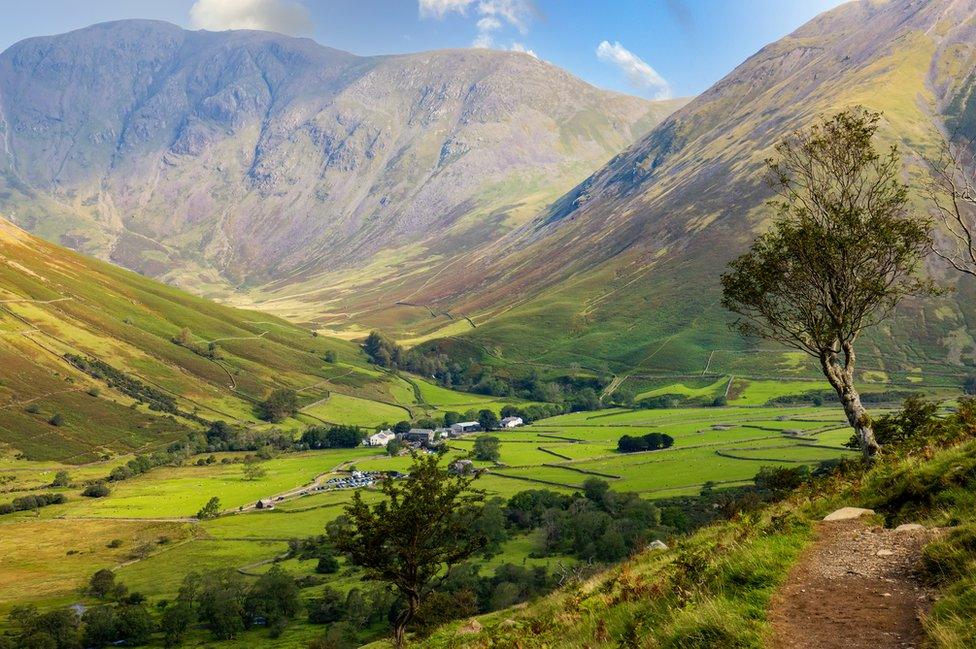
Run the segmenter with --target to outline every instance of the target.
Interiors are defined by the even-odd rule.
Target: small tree
[[[100,569],[93,574],[89,581],[87,592],[98,599],[120,598],[124,596],[127,590],[125,586],[117,581],[114,572],[108,569]]]
[[[331,528],[330,535],[336,548],[347,554],[352,564],[365,568],[365,578],[389,583],[405,600],[407,606],[397,615],[394,625],[396,646],[403,647],[406,627],[415,617],[422,602],[435,585],[449,576],[452,568],[485,547],[486,539],[471,524],[483,500],[483,493],[470,489],[473,477],[449,474],[439,463],[438,455],[415,457],[407,479],[400,481],[387,480],[382,483],[383,500],[372,506],[365,504],[358,490],[354,495],[352,503],[346,507],[346,517]]]
[[[483,431],[490,431],[495,429],[498,427],[499,421],[497,416],[492,410],[486,409],[482,409],[478,414],[477,420]]]
[[[475,439],[472,453],[476,460],[497,462],[500,458],[500,440],[496,437],[488,435],[481,435]]]
[[[56,474],[51,484],[54,487],[66,487],[70,486],[71,482],[70,474],[65,470],[59,470]]]
[[[881,156],[871,144],[881,116],[857,107],[821,121],[807,131],[797,131],[777,146],[778,160],[767,161],[780,199],[773,203],[779,213],[770,230],[756,239],[750,251],[732,261],[722,280],[724,306],[741,317],[734,324],[742,333],[774,340],[817,357],[823,374],[838,394],[850,425],[854,428],[865,457],[873,456],[878,450],[870,418],[855,387],[855,343],[864,329],[885,319],[904,296],[935,293],[934,285],[915,276],[917,265],[930,246],[927,220],[909,215],[907,187],[899,181],[901,161],[896,146]]]
[[[933,179],[929,186],[929,197],[946,236],[941,244],[933,246],[934,253],[956,270],[976,278],[976,153],[974,149],[975,138],[963,143],[943,140],[940,160],[929,160]]]
[[[289,417],[294,416],[298,411],[298,401],[297,394],[294,390],[288,389],[275,389],[269,397],[258,405],[258,413],[261,419],[274,423],[278,423]]]
[[[210,498],[206,504],[198,511],[196,517],[201,520],[206,520],[215,518],[220,514],[221,504],[218,497],[215,496]]]
[[[399,440],[393,439],[387,443],[385,448],[388,455],[392,457],[398,456],[403,448],[403,444]]]
[[[85,488],[82,492],[82,496],[93,498],[99,498],[106,497],[111,494],[109,487],[103,482],[96,482],[85,487]]]
[[[246,481],[256,481],[262,479],[267,476],[267,471],[258,462],[251,458],[247,458],[244,463],[242,470],[242,478]]]

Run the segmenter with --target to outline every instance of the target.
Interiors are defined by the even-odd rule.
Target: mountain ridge
[[[355,267],[380,250],[414,246],[413,257],[450,255],[459,246],[471,247],[523,217],[512,214],[526,198],[537,202],[564,189],[629,141],[630,134],[648,128],[678,102],[655,103],[597,89],[553,66],[525,54],[484,50],[452,50],[362,58],[312,42],[259,31],[191,32],[157,21],[116,21],[61,35],[23,40],[0,55],[0,97],[7,156],[0,174],[5,186],[0,203],[20,223],[46,236],[137,270],[204,293],[344,267]],[[440,242],[446,232],[454,244]]]

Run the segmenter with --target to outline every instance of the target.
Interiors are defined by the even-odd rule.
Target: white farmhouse
[[[395,439],[395,435],[392,431],[387,429],[374,434],[367,439],[370,446],[379,447],[384,447],[391,441]]]
[[[521,417],[513,416],[502,418],[498,425],[502,428],[514,428],[523,425],[523,420]]]

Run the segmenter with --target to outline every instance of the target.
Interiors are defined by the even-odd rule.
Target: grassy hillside
[[[884,114],[878,145],[898,144],[905,157],[906,178],[915,190],[913,208],[925,213],[923,156],[936,156],[937,135],[963,119],[976,55],[970,35],[976,14],[974,2],[849,2],[815,19],[792,34],[762,49],[524,226],[445,269],[404,280],[422,286],[401,298],[388,293],[373,303],[383,308],[383,314],[365,313],[361,295],[335,295],[334,311],[362,312],[367,321],[398,330],[404,339],[460,338],[498,361],[567,368],[576,365],[610,374],[674,375],[675,379],[711,372],[759,378],[810,377],[818,368],[771,346],[730,333],[719,299],[719,278],[731,256],[743,251],[770,219],[764,161],[781,138],[818,117],[859,103]],[[890,383],[957,384],[976,364],[976,343],[972,336],[974,286],[933,262],[928,269],[937,280],[959,289],[947,299],[907,304],[862,342],[862,368],[885,374]],[[346,326],[341,316],[326,317],[338,329]]]
[[[919,564],[918,580],[935,601],[922,618],[930,646],[951,649],[963,649],[976,643],[974,589],[976,510],[976,423],[971,412],[958,421],[949,417],[953,444],[901,450],[867,470],[852,465],[844,472],[803,486],[780,503],[762,509],[743,511],[727,522],[710,526],[686,538],[675,540],[667,551],[650,550],[613,569],[578,581],[523,608],[510,609],[444,627],[416,645],[440,649],[458,647],[666,647],[670,648],[765,647],[772,636],[768,615],[773,596],[812,539],[815,523],[841,506],[862,506],[878,512],[867,524],[887,531],[903,523],[920,524],[935,531],[921,552],[910,557]]]
[[[209,421],[223,420],[262,431],[272,426],[259,420],[254,406],[276,388],[292,388],[299,394],[300,414],[276,426],[290,431],[325,422],[371,427],[434,412],[456,400],[474,407],[500,407],[486,398],[437,390],[424,399],[407,380],[370,367],[357,345],[321,336],[263,313],[238,310],[203,300],[114,266],[86,258],[33,237],[5,221],[0,221],[0,442],[5,456],[80,464],[108,456],[158,448]],[[116,379],[112,384],[69,362],[69,357],[100,361],[141,387],[142,403]],[[155,398],[170,402],[168,410],[160,410]]]

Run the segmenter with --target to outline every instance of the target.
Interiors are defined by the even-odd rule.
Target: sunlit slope
[[[111,265],[90,259],[35,238],[5,221],[0,221],[0,422],[0,442],[33,459],[57,459],[80,462],[106,454],[162,445],[191,428],[205,426],[207,421],[221,419],[250,426],[269,426],[256,419],[254,406],[275,388],[284,387],[298,391],[302,414],[280,425],[291,430],[324,421],[372,426],[409,417],[418,406],[411,386],[404,380],[370,368],[356,345],[320,336],[266,314],[239,310],[209,302]],[[144,404],[135,405],[132,391],[94,377],[67,361],[74,357],[101,361],[147,390]],[[154,401],[172,400],[173,408],[150,408]]]
[[[285,298],[298,292],[318,303],[331,300],[339,288],[322,277],[369,275],[393,284],[406,274],[460,256],[518,226],[658,123],[683,101],[656,102],[597,89],[557,67],[523,53],[465,49],[365,58],[297,38],[257,30],[191,31],[160,21],[124,20],[19,42],[0,54],[0,208],[16,223],[46,238],[205,295]],[[375,269],[393,259],[399,267],[379,278]],[[331,288],[310,297],[310,289]]]
[[[536,220],[430,281],[409,300],[427,310],[426,328],[463,338],[514,360],[566,365],[573,363],[615,371],[701,373],[713,353],[761,349],[766,345],[739,337],[727,329],[728,318],[719,305],[719,278],[729,258],[741,252],[770,219],[764,160],[783,136],[823,115],[858,103],[884,113],[878,146],[898,143],[905,157],[906,179],[918,188],[924,176],[921,156],[935,156],[938,131],[973,123],[970,95],[976,61],[974,41],[976,2],[943,0],[922,3],[894,0],[887,2],[851,2],[817,18],[793,34],[764,48],[538,216]],[[907,305],[866,343],[866,363],[877,369],[907,376],[916,370],[958,374],[975,361],[973,285],[960,282],[954,295],[941,301]],[[717,372],[774,374],[787,356],[727,358]],[[466,315],[475,326],[464,331],[444,313]],[[951,286],[959,280],[934,264],[928,270]],[[923,213],[927,208],[921,192],[913,195],[914,207]]]

